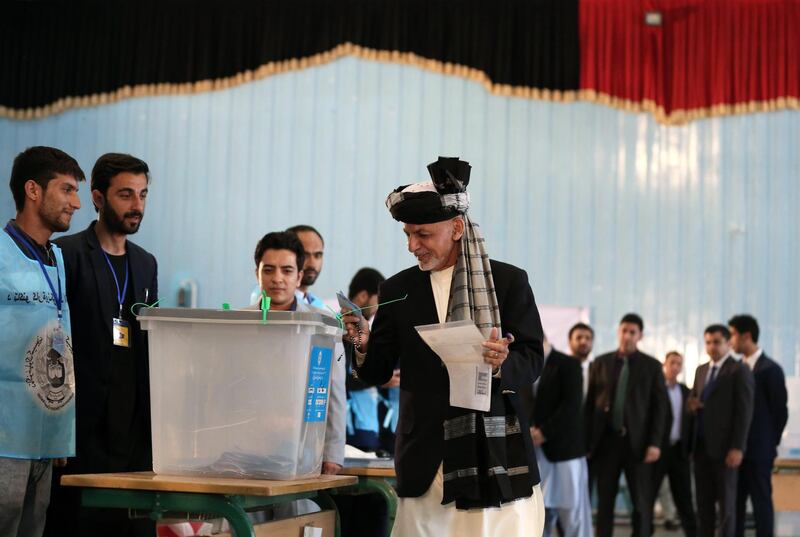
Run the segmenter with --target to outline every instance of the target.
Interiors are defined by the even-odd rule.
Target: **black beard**
[[[301,285],[305,287],[313,285],[318,277],[318,273],[308,274],[304,273],[304,274],[301,281]]]
[[[49,205],[44,205],[39,208],[38,214],[49,230],[53,232],[64,232],[68,230],[71,225],[68,223],[64,224],[59,221],[59,217],[63,214],[59,211],[54,211]]]
[[[100,212],[100,217],[108,229],[113,232],[123,234],[135,234],[138,230],[141,223],[142,213],[138,211],[133,211],[126,213],[121,217],[114,210],[107,206]],[[125,217],[131,217],[134,216],[139,216],[141,221],[131,226],[126,226],[124,220]]]

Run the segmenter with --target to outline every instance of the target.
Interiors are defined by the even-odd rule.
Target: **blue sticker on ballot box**
[[[324,422],[326,419],[330,374],[333,349],[313,346],[310,354],[308,378],[305,401],[304,422]]]

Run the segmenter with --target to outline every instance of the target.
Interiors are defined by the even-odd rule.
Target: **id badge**
[[[126,348],[130,347],[129,332],[130,334],[130,326],[128,322],[123,319],[118,318],[114,318],[112,330],[113,336],[113,343],[115,346],[126,347]]]
[[[63,328],[60,321],[59,322],[53,333],[52,338],[52,349],[60,355],[63,356],[65,355],[65,336]]]

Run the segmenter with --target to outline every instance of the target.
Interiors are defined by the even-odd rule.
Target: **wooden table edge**
[[[338,475],[348,476],[373,477],[396,478],[396,473],[394,468],[359,467],[344,467],[339,473]]]
[[[156,475],[151,472],[134,472],[136,473],[84,474],[64,475],[61,479],[62,486],[126,490],[215,494],[254,496],[277,496],[345,487],[357,484],[358,478],[354,476],[325,476],[289,481],[262,480],[227,478]]]

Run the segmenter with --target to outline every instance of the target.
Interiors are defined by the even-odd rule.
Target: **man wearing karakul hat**
[[[535,381],[543,365],[542,326],[526,273],[519,268],[489,259],[481,234],[467,215],[470,165],[455,158],[441,158],[427,167],[434,181],[397,188],[385,201],[394,219],[403,222],[410,252],[415,255],[418,265],[400,272],[381,284],[379,302],[407,298],[379,307],[372,330],[354,315],[345,316],[347,339],[356,348],[356,372],[365,381],[380,385],[389,380],[395,367],[402,368],[400,406],[395,463],[399,501],[393,537],[492,536],[541,536],[544,514],[538,471],[525,410],[519,408],[516,392]],[[443,363],[418,335],[414,326],[471,319],[487,338],[483,345],[484,360],[493,366],[490,409],[487,413],[449,405],[449,377]]]

